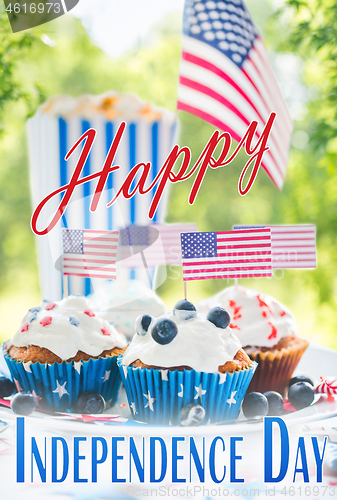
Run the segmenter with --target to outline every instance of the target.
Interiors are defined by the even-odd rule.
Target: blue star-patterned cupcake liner
[[[119,356],[117,361],[125,388],[130,408],[134,419],[152,424],[166,424],[179,425],[179,411],[188,404],[193,403],[199,404],[204,407],[206,413],[203,423],[216,423],[224,421],[234,421],[239,415],[241,404],[258,363],[253,362],[249,368],[240,370],[233,373],[218,374],[198,372],[194,370],[172,371],[165,369],[155,369],[127,367],[122,364],[122,355]]]
[[[50,364],[18,362],[9,356],[4,342],[3,347],[4,358],[18,390],[32,393],[39,407],[56,411],[76,411],[77,400],[82,393],[92,391],[101,394],[110,407],[116,402],[121,382],[121,378],[117,364],[117,356],[109,356],[96,359],[91,359],[87,361],[54,363]]]

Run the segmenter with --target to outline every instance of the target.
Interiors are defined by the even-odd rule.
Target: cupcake
[[[4,356],[17,389],[32,393],[40,407],[52,409],[58,411],[75,410],[78,397],[84,392],[93,391],[102,395],[108,405],[112,405],[116,400],[121,381],[117,365],[117,356],[124,351],[127,344],[126,338],[111,325],[94,313],[91,302],[85,297],[72,295],[59,302],[43,301],[40,306],[31,308],[27,313],[14,337],[3,344]]]
[[[90,297],[94,303],[100,310],[100,316],[106,320],[113,323],[116,328],[130,339],[133,337],[135,320],[140,314],[147,314],[153,317],[158,317],[166,312],[165,305],[155,292],[139,280],[129,280],[121,281],[116,280],[107,282]]]
[[[242,344],[243,348],[250,358],[259,364],[248,391],[265,392],[271,390],[284,394],[290,379],[295,369],[308,345],[307,341],[299,338],[294,318],[287,308],[271,297],[257,291],[238,286],[227,288],[218,294],[197,304],[198,311],[206,313],[214,306],[220,306],[226,308],[230,313],[232,319],[230,325]]]
[[[195,402],[205,409],[205,423],[235,420],[240,412],[240,406],[254,372],[256,365],[241,348],[240,342],[229,326],[230,318],[228,312],[221,308],[215,308],[209,311],[206,317],[197,313],[194,305],[184,300],[178,302],[173,311],[155,319],[147,315],[140,316],[136,322],[136,332],[127,350],[118,360],[130,407],[136,420],[157,424],[178,424],[180,409]]]

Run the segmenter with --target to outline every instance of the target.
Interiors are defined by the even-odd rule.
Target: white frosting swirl
[[[126,338],[111,325],[93,312],[93,305],[86,297],[72,295],[59,302],[51,303],[44,301],[39,307],[27,312],[18,330],[12,339],[7,341],[7,350],[13,345],[20,347],[26,347],[34,345],[48,349],[63,360],[67,360],[75,356],[79,350],[91,356],[98,356],[105,350],[109,350],[115,347],[122,348],[127,345]],[[32,311],[40,308],[40,310]]]
[[[113,280],[100,287],[91,298],[95,305],[100,311],[98,314],[106,320],[112,322],[117,329],[123,333],[130,339],[134,336],[134,326],[136,318],[142,314],[148,314],[153,317],[158,317],[166,312],[165,305],[155,292],[139,280],[132,280],[124,281]]]
[[[205,313],[213,307],[218,306],[222,307],[228,311],[231,317],[231,321],[230,326],[235,332],[243,346],[271,347],[277,344],[282,338],[297,334],[297,330],[294,318],[290,312],[286,307],[269,296],[257,291],[239,286],[235,287],[229,287],[212,297],[196,304],[197,311]]]
[[[232,361],[236,353],[241,347],[240,342],[229,327],[225,329],[219,328],[199,314],[194,318],[187,320],[182,320],[171,312],[159,318],[168,318],[172,320],[177,324],[178,332],[174,339],[170,343],[163,345],[159,344],[152,338],[151,331],[154,324],[158,319],[152,321],[145,336],[135,334],[128,348],[123,355],[123,365],[128,366],[139,358],[144,364],[167,368],[181,366],[187,366],[199,372],[214,373],[218,373],[218,367],[228,361]]]

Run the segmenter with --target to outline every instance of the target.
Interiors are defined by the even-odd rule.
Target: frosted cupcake
[[[199,403],[206,411],[205,423],[235,420],[239,414],[241,403],[257,365],[244,352],[238,339],[229,326],[230,318],[228,312],[218,307],[209,311],[207,317],[197,314],[195,307],[189,301],[179,301],[172,312],[155,319],[147,315],[140,316],[136,322],[136,334],[124,355],[119,357],[119,364],[130,407],[136,420],[162,424],[178,424],[178,418],[181,408],[191,403]]]
[[[100,393],[109,405],[115,402],[121,381],[117,367],[117,356],[124,351],[127,344],[125,336],[117,331],[114,327],[94,313],[91,302],[86,297],[73,295],[58,302],[43,302],[40,306],[32,308],[28,311],[14,337],[3,344],[5,360],[18,389],[32,393],[41,407],[54,409],[58,411],[74,410],[79,396],[84,392],[91,391]]]
[[[198,311],[206,313],[214,306],[220,306],[226,308],[231,314],[231,327],[240,340],[246,353],[259,364],[251,384],[248,390],[262,392],[273,390],[284,394],[289,381],[308,344],[306,340],[300,339],[297,335],[297,329],[295,321],[289,310],[283,305],[271,297],[257,291],[238,286],[227,288],[218,294],[197,304]]]
[[[123,333],[130,339],[133,337],[135,320],[140,314],[147,314],[157,318],[166,312],[165,305],[155,292],[139,280],[132,280],[118,281],[108,282],[98,289],[96,293],[91,297],[96,306],[100,309],[99,315],[106,320],[113,323],[116,329]]]

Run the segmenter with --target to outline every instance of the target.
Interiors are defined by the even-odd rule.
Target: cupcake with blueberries
[[[52,409],[57,411],[76,410],[77,402],[82,393],[95,392],[100,394],[108,405],[114,404],[121,383],[121,379],[117,365],[117,356],[125,351],[127,343],[125,336],[104,320],[96,315],[89,300],[82,296],[72,295],[59,302],[51,302],[45,301],[39,306],[31,308],[24,317],[19,328],[14,337],[4,343],[3,348],[5,360],[18,390],[32,393],[40,407]]]
[[[243,348],[250,358],[259,364],[248,391],[262,392],[275,391],[284,394],[293,373],[308,345],[307,341],[298,337],[296,324],[293,316],[287,308],[273,298],[260,292],[239,286],[226,288],[218,294],[197,304],[197,310],[205,314],[215,306],[225,307],[230,313],[232,318],[230,325],[242,344]]]
[[[239,414],[242,401],[255,370],[256,365],[241,348],[240,342],[229,326],[230,317],[227,311],[219,307],[212,308],[206,316],[198,314],[194,305],[183,299],[177,303],[172,312],[155,319],[148,315],[143,315],[136,319],[136,332],[128,348],[118,360],[131,411],[136,420],[157,424],[179,424],[179,412],[188,405],[196,404],[205,410],[204,423],[210,423],[235,420]]]

